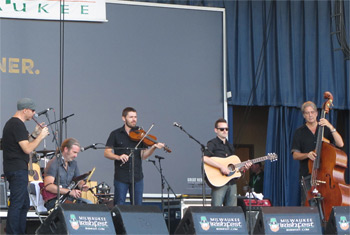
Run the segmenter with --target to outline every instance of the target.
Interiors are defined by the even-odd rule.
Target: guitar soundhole
[[[229,164],[228,167],[228,168],[231,172],[235,170],[235,166],[233,164]]]

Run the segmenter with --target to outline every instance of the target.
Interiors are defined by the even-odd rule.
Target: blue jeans
[[[9,183],[10,195],[10,205],[8,211],[7,219],[6,224],[6,234],[25,234],[26,226],[26,221],[27,213],[29,209],[30,205],[29,196],[27,189],[28,183],[28,170],[19,170],[17,171],[8,172],[5,174]]]
[[[221,205],[228,206],[237,206],[237,188],[236,184],[231,184],[233,185],[225,185],[221,187],[215,188],[213,188],[211,194],[212,198],[211,203],[212,206],[223,206]]]
[[[132,186],[131,182],[130,184],[119,182],[121,181],[114,180],[115,193],[114,194],[114,204],[117,205],[122,205],[126,204],[126,195],[129,189],[129,191],[131,204],[133,204],[132,199]],[[135,205],[142,205],[143,189],[143,179],[135,183]]]

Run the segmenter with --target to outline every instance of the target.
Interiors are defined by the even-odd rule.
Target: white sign
[[[82,21],[100,21],[98,22],[106,21],[106,5],[105,0],[0,0],[0,18],[16,18],[27,19],[50,20]]]

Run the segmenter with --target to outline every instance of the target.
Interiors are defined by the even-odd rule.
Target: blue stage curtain
[[[331,18],[332,12],[332,1],[284,1],[226,1],[225,5],[227,17],[228,71],[228,86],[232,93],[232,97],[229,101],[230,105],[286,106],[293,107],[299,107],[304,101],[313,100],[319,108],[324,101],[323,95],[324,91],[330,91],[334,97],[334,109],[350,109],[350,101],[349,60],[346,61],[342,51],[334,51],[339,45],[335,36],[331,34],[334,29],[334,23]],[[346,1],[347,9],[350,2]]]

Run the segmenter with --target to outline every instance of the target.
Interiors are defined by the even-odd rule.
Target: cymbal
[[[54,154],[55,150],[49,150],[43,149],[45,150],[39,150],[35,152],[41,154],[47,155],[45,154],[52,153],[53,152]]]

